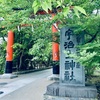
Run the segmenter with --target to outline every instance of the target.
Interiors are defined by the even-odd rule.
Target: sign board
[[[80,63],[75,61],[75,59],[70,57],[65,53],[66,51],[70,53],[70,54],[72,53],[79,54],[77,49],[76,46],[80,44],[81,44],[84,39],[84,36],[77,35],[73,33],[73,30],[67,27],[65,27],[61,29],[60,42],[60,80],[61,84],[73,85],[80,86],[78,85],[83,86],[85,85],[85,80],[84,67],[80,65]]]

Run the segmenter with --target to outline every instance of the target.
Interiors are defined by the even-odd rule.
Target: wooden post
[[[59,44],[55,42],[53,42],[52,45],[52,51],[53,61],[59,61]]]
[[[7,47],[6,61],[5,73],[12,73],[13,61],[13,49],[14,37],[14,33],[11,31],[9,31],[8,34]]]
[[[52,29],[53,37],[52,49],[53,63],[53,74],[59,74],[59,62],[58,64],[59,60],[59,43],[56,42],[57,38],[55,35],[55,33],[59,32],[58,31],[57,26],[58,28],[58,24],[56,23],[52,25]],[[54,12],[52,15],[52,20],[56,14]]]

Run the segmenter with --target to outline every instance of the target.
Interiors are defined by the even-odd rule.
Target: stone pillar
[[[60,63],[60,70],[61,68],[60,73],[61,73],[60,76],[60,82],[61,84],[74,85],[81,86],[85,86],[85,75],[84,68],[80,63],[75,61],[75,59],[68,56],[68,54],[79,54],[77,46],[80,44],[82,44],[84,40],[84,34],[82,37],[80,34],[80,36],[73,33],[73,30],[67,27],[65,27],[61,29],[60,44],[60,58],[61,56]]]

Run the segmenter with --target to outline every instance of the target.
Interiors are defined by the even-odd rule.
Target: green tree
[[[34,56],[32,55],[39,56],[35,54],[31,55],[30,56],[29,49],[30,49],[35,45],[39,42],[38,44],[41,43],[36,40],[39,40],[39,38],[44,40],[46,42],[44,42],[37,46],[40,46],[39,52],[42,55],[41,53],[43,53],[45,57],[39,58],[38,57],[38,62],[46,61],[45,65],[49,65],[51,60],[50,57],[51,57],[51,51],[48,49],[51,47],[50,43],[52,39],[51,32],[51,21],[46,22],[46,20],[48,20],[49,15],[44,16],[34,16],[32,5],[33,1],[31,0],[26,0],[22,1],[18,0],[8,0],[10,1],[4,0],[0,0],[0,18],[2,18],[5,20],[1,21],[0,22],[0,27],[2,30],[0,32],[0,37],[4,39],[4,37],[7,37],[7,34],[8,30],[13,30],[15,35],[14,47],[14,61],[13,59],[14,64],[14,68],[17,68],[17,70],[24,70],[29,69],[34,67],[34,63],[36,63],[35,61],[33,62],[32,60]],[[6,58],[4,57],[6,54],[6,49],[5,52],[2,48],[2,51],[4,51],[4,53],[2,52],[0,56],[1,58]],[[4,64],[5,63],[5,59],[2,59],[2,62],[0,63]],[[41,45],[43,45],[43,43],[45,43],[45,48],[42,48]],[[41,49],[44,49],[45,53],[41,52]],[[3,48],[7,48],[5,47],[7,46],[2,44]],[[28,27],[22,27],[22,25],[26,26]],[[18,25],[20,29],[18,32]],[[0,66],[4,67],[4,65],[2,65]],[[33,18],[35,17],[35,19]],[[49,58],[50,60],[48,60]]]
[[[50,66],[51,56],[51,50],[52,46],[51,48],[51,42],[49,42],[43,39],[38,39],[31,49],[30,50],[29,52],[32,56],[33,54],[33,59],[32,60],[38,64],[40,64],[46,66]]]
[[[92,73],[96,70],[95,69],[99,67],[100,69],[100,49],[99,51],[100,47],[100,14],[99,10],[100,11],[99,7],[100,3],[100,0],[96,0],[92,1],[91,0],[86,2],[86,0],[84,0],[84,2],[80,4],[86,9],[87,15],[87,17],[81,16],[80,17],[82,18],[78,19],[78,18],[74,16],[72,20],[70,17],[67,23],[69,24],[67,25],[71,27],[75,27],[77,28],[73,31],[77,34],[79,34],[84,33],[85,37],[85,41],[84,45],[83,45],[79,47],[80,49],[80,56],[77,56],[76,59],[84,65],[87,71],[88,76],[89,75],[94,74]]]
[[[43,54],[37,55],[39,54],[34,54],[32,53],[37,53],[36,49],[39,48],[41,48],[40,51],[41,52],[47,57],[47,55],[46,54],[50,54],[50,52],[49,52],[45,54],[44,54],[43,50],[44,47],[44,52],[46,49],[46,45],[50,43],[52,40],[51,31],[51,27],[52,23],[59,21],[60,22],[59,27],[60,28],[61,28],[66,25],[70,27],[75,27],[74,33],[75,32],[76,34],[80,34],[84,32],[85,36],[85,44],[82,46],[80,46],[81,56],[79,56],[80,62],[86,66],[86,69],[91,69],[91,70],[97,67],[97,66],[100,67],[100,63],[99,58],[100,60],[100,54],[99,50],[100,46],[99,47],[100,41],[100,16],[98,15],[100,3],[100,0],[53,0],[27,0],[22,1],[20,0],[8,0],[10,1],[4,0],[0,0],[0,17],[4,18],[5,19],[1,22],[0,23],[0,28],[2,28],[4,29],[0,31],[0,37],[5,38],[3,37],[7,37],[7,31],[9,30],[13,30],[15,33],[15,37],[14,52],[15,50],[14,58],[14,62],[16,62],[20,57],[20,64],[15,64],[15,66],[17,66],[21,64],[22,61],[24,65],[26,61],[26,66],[28,66],[27,64],[33,59],[34,59],[34,55],[36,57],[41,55]],[[56,17],[52,21],[48,18],[52,17],[48,14],[40,16],[42,15],[35,16],[37,15],[35,15],[38,10],[42,10],[44,9],[47,13],[48,11],[49,10],[53,10],[52,11],[57,13]],[[22,29],[19,34],[17,27],[24,24],[29,25],[31,26],[23,28]],[[42,47],[44,45],[39,41],[43,41],[44,44],[44,39],[46,44],[45,43],[43,49]],[[96,10],[98,12],[95,14],[92,12]],[[44,56],[42,56],[42,60],[45,61],[44,58]],[[34,33],[32,27],[32,25],[34,28]],[[84,58],[84,51],[86,55]],[[37,61],[41,60],[40,57]],[[40,45],[38,46],[37,45],[37,44]],[[37,46],[36,48],[34,47]],[[86,57],[87,55],[87,59]]]
[[[0,55],[1,59],[2,58],[1,64],[2,62],[2,66],[0,63],[0,67],[2,67],[2,69],[4,69],[5,63],[6,52],[5,47],[6,49],[6,45],[2,45],[5,43],[4,38],[8,36],[7,35],[8,30],[13,30],[15,34],[15,38],[14,51],[14,67],[18,66],[17,67],[17,69],[21,69],[23,65],[23,64],[23,60],[25,64],[25,60],[24,57],[28,52],[28,46],[29,48],[28,44],[28,42],[30,46],[32,44],[29,41],[30,39],[31,42],[30,37],[32,36],[28,34],[32,32],[28,31],[32,29],[28,29],[23,32],[22,29],[20,33],[18,32],[17,27],[23,24],[27,24],[27,23],[31,24],[27,21],[29,21],[29,16],[31,12],[31,5],[29,5],[33,2],[30,0],[26,0],[22,1],[18,0],[8,0],[10,1],[4,0],[0,0],[0,18],[2,18],[5,20],[0,21],[0,28],[3,30],[0,30],[0,36],[3,40],[3,43],[1,44],[0,45],[2,48],[0,51],[2,50],[1,54]],[[27,69],[28,64],[27,62],[26,66],[24,65]],[[26,40],[25,42],[23,41]],[[27,8],[29,9],[26,9]],[[22,37],[23,36],[25,37]],[[27,57],[26,58],[27,60]]]
[[[100,0],[67,0],[47,0],[41,1],[35,0],[33,3],[34,14],[35,13],[36,13],[38,9],[44,9],[47,13],[49,9],[54,11],[54,13],[57,13],[56,17],[54,18],[54,22],[60,21],[60,23],[59,28],[60,28],[67,25],[69,27],[74,27],[74,32],[75,34],[79,34],[84,33],[85,37],[85,41],[84,45],[80,46],[80,56],[74,56],[77,60],[78,61],[82,63],[86,68],[87,72],[87,74],[92,75],[95,69],[95,68],[100,67],[100,34],[100,4]],[[43,2],[44,5],[43,6],[41,2]],[[79,13],[80,12],[82,13]],[[84,16],[85,15],[87,16]]]

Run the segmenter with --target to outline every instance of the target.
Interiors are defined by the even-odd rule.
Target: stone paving
[[[0,96],[0,100],[44,100],[43,98],[43,94],[45,93],[47,85],[51,84],[52,83],[54,82],[49,80],[48,79],[47,77],[51,75],[52,72],[50,68],[49,70],[46,70],[32,73],[19,75],[17,78],[11,79],[0,79],[0,92],[1,92]]]

